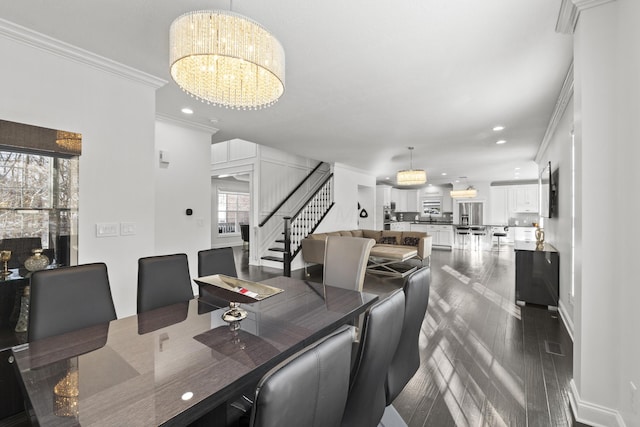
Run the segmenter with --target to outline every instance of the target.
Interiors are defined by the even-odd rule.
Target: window
[[[0,151],[0,238],[4,240],[27,237],[40,237],[42,244],[42,248],[54,250],[60,244],[60,240],[76,233],[72,231],[77,223],[78,191],[78,157],[62,158],[8,151]],[[69,256],[56,253],[57,261],[68,263]]]
[[[248,224],[249,220],[250,202],[250,197],[249,193],[234,192],[218,190],[218,234],[240,234],[240,224]]]

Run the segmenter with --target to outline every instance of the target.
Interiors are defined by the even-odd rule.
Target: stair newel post
[[[284,276],[291,277],[291,217],[283,217],[284,221],[284,257],[283,255],[284,263]]]

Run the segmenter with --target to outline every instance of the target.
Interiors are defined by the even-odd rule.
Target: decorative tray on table
[[[193,280],[200,286],[201,296],[206,299],[206,294],[210,295],[229,302],[230,310],[224,313],[222,317],[225,321],[230,322],[242,320],[246,317],[246,311],[238,307],[240,303],[252,303],[260,301],[283,292],[285,290],[260,283],[248,281],[224,275],[219,274],[201,277]]]

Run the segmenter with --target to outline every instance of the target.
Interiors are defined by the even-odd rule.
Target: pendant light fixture
[[[477,197],[477,191],[473,186],[469,186],[467,189],[459,190],[451,190],[449,195],[453,198],[473,198]]]
[[[413,169],[412,158],[412,152],[415,147],[407,147],[410,151],[410,169],[406,170],[401,170],[397,172],[397,185],[405,186],[414,185],[420,185],[425,184],[427,180],[426,171],[422,169]]]
[[[251,19],[230,11],[218,10],[205,10],[185,13],[174,20],[170,28],[170,74],[180,88],[194,97],[206,103],[234,109],[257,109],[273,105],[284,94],[285,82],[285,57],[282,45],[267,29]]]

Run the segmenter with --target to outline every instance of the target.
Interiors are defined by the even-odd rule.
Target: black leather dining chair
[[[51,336],[57,335],[92,326],[108,323],[117,318],[112,298],[106,265],[102,263],[87,264],[32,272],[30,288],[30,309],[28,331],[28,341],[34,341]]]
[[[373,305],[365,318],[360,337],[360,344],[351,375],[351,382],[347,403],[341,425],[345,427],[376,427],[382,418],[386,406],[385,387],[387,371],[395,353],[401,334],[403,323],[405,307],[405,296],[403,290],[399,289],[389,296]]]
[[[354,332],[352,327],[343,326],[338,331],[321,341],[306,348],[267,373],[258,384],[252,409],[250,426],[255,427],[307,426],[312,427],[336,427],[340,425],[348,394],[352,344]]]
[[[392,360],[387,371],[385,386],[386,400],[386,406],[382,420],[380,424],[382,427],[401,426],[406,426],[406,424],[392,405],[392,403],[412,378],[420,366],[419,336],[428,305],[431,276],[431,269],[426,267],[413,272],[406,278],[403,290],[405,297],[405,308],[403,325],[399,342]]]
[[[218,274],[221,274],[232,277],[237,277],[237,271],[232,247],[225,247],[223,248],[216,248],[198,251],[198,276],[200,277]]]
[[[173,254],[140,258],[138,262],[137,307],[137,312],[140,313],[173,304],[190,300],[194,297],[186,254]]]

